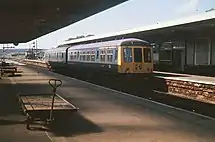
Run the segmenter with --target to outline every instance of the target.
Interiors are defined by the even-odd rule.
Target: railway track
[[[69,73],[70,72],[54,71],[57,73],[81,80],[98,85],[102,86],[119,91],[123,92],[154,101],[172,106],[177,108],[181,108],[190,111],[194,112],[211,117],[215,118],[215,112],[214,114],[215,106],[215,105],[211,103],[207,103],[203,101],[198,101],[180,94],[176,95],[168,92],[171,88],[176,94],[177,87],[172,87],[176,83],[169,81],[167,84],[164,79],[160,78],[152,77],[150,79],[144,78],[127,78],[120,76],[110,76],[103,74],[98,74],[89,77],[87,74],[81,74],[77,72]],[[192,95],[196,97],[194,92]],[[191,88],[195,90],[197,88]],[[179,91],[178,91],[179,94],[181,92]],[[186,86],[186,84],[183,85]]]

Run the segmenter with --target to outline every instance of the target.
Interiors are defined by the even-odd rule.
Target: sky
[[[215,0],[129,0],[129,1],[94,15],[73,24],[61,29],[36,39],[37,41],[38,48],[47,49],[56,47],[57,45],[71,37],[76,37],[76,36],[92,34],[96,35],[100,35],[110,33],[118,32],[123,30],[135,28],[157,23],[158,22],[166,21],[188,16],[200,13],[202,13],[211,8],[215,8]],[[28,48],[33,41],[29,41],[30,42],[20,44],[15,48]]]

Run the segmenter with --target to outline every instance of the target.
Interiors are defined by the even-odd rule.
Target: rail
[[[24,59],[22,62],[26,63],[24,64],[29,64],[43,67],[48,68],[49,66],[45,61],[37,60]]]

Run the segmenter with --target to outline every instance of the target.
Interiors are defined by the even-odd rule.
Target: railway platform
[[[199,101],[208,103],[215,104],[215,77],[201,76],[186,74],[179,74],[175,73],[163,72],[154,71],[155,77],[159,79],[165,80],[165,83],[167,87],[167,92],[171,93],[172,95],[176,95],[178,96],[196,100]]]
[[[24,124],[19,124],[22,130],[28,133],[27,138],[30,134],[34,140],[38,140],[38,138],[34,138],[35,135],[40,135],[41,141],[64,141],[78,141],[109,142],[116,141],[139,142],[147,141],[151,142],[155,141],[164,142],[168,141],[183,142],[201,142],[205,141],[209,142],[213,142],[215,138],[215,119],[205,117],[170,107],[121,93],[106,89],[58,74],[46,70],[42,68],[34,67],[30,67],[26,65],[19,66],[23,72],[22,76],[8,77],[3,78],[1,81],[8,80],[8,85],[14,89],[6,89],[4,96],[13,98],[15,101],[15,93],[50,93],[51,89],[48,84],[48,79],[55,78],[62,80],[63,84],[58,90],[57,94],[65,99],[69,102],[79,107],[78,113],[71,113],[69,117],[64,117],[48,131],[35,130],[35,131],[26,130]],[[15,104],[10,98],[6,104]],[[17,115],[19,106],[16,101]],[[14,123],[9,127],[17,127]],[[9,92],[13,90],[13,94]],[[16,122],[18,118],[14,118]]]
[[[10,79],[6,77],[2,77],[2,79],[0,79],[0,141],[3,142],[50,142],[50,140],[45,133],[38,131],[29,131],[25,129],[25,117],[20,113],[19,104],[19,103],[16,97],[17,91],[11,83]],[[20,88],[17,90],[23,90],[27,89],[27,88],[19,86]]]

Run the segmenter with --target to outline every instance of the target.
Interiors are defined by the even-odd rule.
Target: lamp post
[[[32,43],[33,45],[32,52],[35,56],[36,58],[37,56],[37,40],[36,40]],[[35,50],[35,54],[34,52]]]

